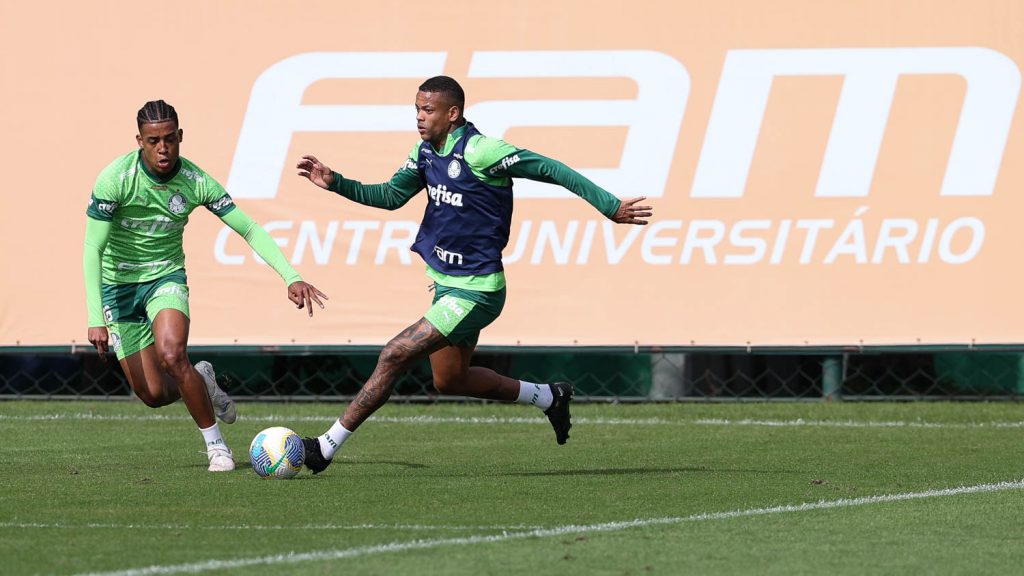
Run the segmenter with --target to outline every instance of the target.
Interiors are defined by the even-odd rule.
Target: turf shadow
[[[424,469],[429,468],[429,466],[421,463],[391,460],[346,460],[343,465],[345,466],[358,465],[391,465],[398,466],[410,469]]]
[[[803,474],[803,472],[795,471],[785,471],[754,469],[713,469],[705,467],[643,468],[632,467],[628,468],[610,468],[536,471],[516,472],[508,472],[496,474],[502,476],[535,477],[560,476],[604,476],[665,474],[703,472],[708,473],[783,474]]]

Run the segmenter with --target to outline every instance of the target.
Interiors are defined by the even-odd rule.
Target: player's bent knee
[[[439,394],[446,395],[454,395],[463,394],[465,390],[465,378],[439,378],[435,376],[433,383],[435,388]]]
[[[175,377],[179,377],[183,376],[185,371],[192,368],[188,360],[187,354],[182,350],[171,350],[161,353],[160,358],[161,368],[167,373]]]
[[[159,408],[167,405],[171,402],[161,394],[155,394],[150,387],[148,382],[143,382],[142,386],[137,386],[133,385],[132,388],[135,394],[147,407],[154,408]]]
[[[164,406],[168,403],[150,396],[139,396],[140,400],[148,407],[153,408],[159,408]]]

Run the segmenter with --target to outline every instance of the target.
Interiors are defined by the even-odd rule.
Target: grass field
[[[0,475],[0,574],[187,574],[212,572],[234,574],[1010,574],[1024,569],[1024,406],[1010,403],[864,403],[581,405],[574,408],[574,426],[569,444],[557,447],[549,426],[536,408],[498,405],[388,405],[360,429],[327,471],[314,477],[305,471],[291,481],[262,481],[247,467],[247,444],[259,429],[284,424],[303,434],[321,433],[343,407],[335,404],[241,404],[239,422],[222,428],[240,466],[234,473],[208,474],[200,436],[180,403],[157,411],[128,402],[0,402],[0,436],[5,464]]]

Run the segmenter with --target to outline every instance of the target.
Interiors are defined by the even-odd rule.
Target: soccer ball
[[[304,457],[304,450],[301,438],[291,429],[284,427],[270,427],[259,432],[252,441],[249,448],[250,461],[253,469],[259,477],[274,479],[285,479],[294,477],[302,468]]]

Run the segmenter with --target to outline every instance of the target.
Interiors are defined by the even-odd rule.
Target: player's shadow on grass
[[[338,463],[344,466],[361,465],[390,465],[397,466],[409,469],[425,469],[430,467],[421,463],[392,460],[347,460]],[[252,469],[252,465],[250,461],[238,461],[236,464],[236,470]],[[207,464],[196,464],[195,467],[200,468],[205,468]]]
[[[358,465],[390,465],[397,466],[409,469],[425,469],[430,467],[425,464],[413,462],[391,460],[345,460],[343,464],[345,466]]]
[[[347,460],[342,463],[344,466],[359,465],[391,465],[398,466],[410,469],[424,469],[429,467],[420,463],[399,461],[395,460]],[[251,468],[251,462],[240,462],[235,465],[239,468]]]
[[[558,476],[592,476],[641,475],[687,473],[733,473],[756,474],[800,474],[804,472],[792,471],[783,471],[756,469],[717,469],[705,467],[642,468],[631,467],[629,468],[610,468],[588,469],[558,470],[514,472],[506,472],[497,475],[508,476],[533,477]]]

